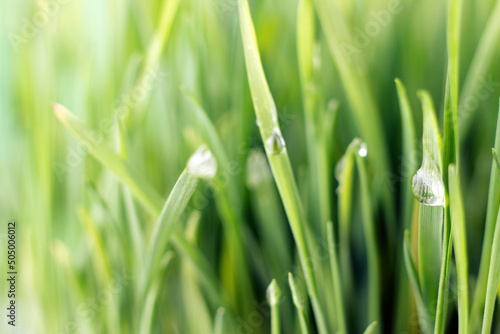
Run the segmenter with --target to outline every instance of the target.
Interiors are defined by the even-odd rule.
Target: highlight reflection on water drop
[[[445,199],[445,190],[441,174],[436,165],[424,158],[424,162],[422,166],[415,174],[412,179],[412,191],[417,200],[423,204],[430,206],[440,206],[444,205]]]
[[[368,152],[367,150],[367,146],[366,143],[362,142],[360,145],[358,152],[359,156],[362,157],[366,157]]]
[[[217,162],[211,151],[203,144],[190,158],[187,165],[187,171],[192,175],[198,178],[206,179],[210,179],[214,178],[217,172],[218,167]]]
[[[272,154],[278,154],[282,152],[285,149],[286,145],[284,140],[278,128],[274,128],[270,136],[267,138],[265,143],[267,151]]]

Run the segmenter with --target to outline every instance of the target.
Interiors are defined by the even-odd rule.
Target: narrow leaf
[[[463,205],[459,179],[455,166],[452,163],[449,167],[450,208],[453,242],[456,262],[458,281],[458,300],[459,322],[459,333],[464,334],[469,333],[468,328],[469,305],[468,288],[468,264],[466,238],[466,231]]]

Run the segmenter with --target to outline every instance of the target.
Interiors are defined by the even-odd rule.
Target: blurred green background
[[[133,208],[145,236],[149,235],[157,217],[138,202],[130,203],[117,176],[93,158],[56,118],[50,103],[61,103],[97,133],[98,140],[119,151],[121,140],[126,143],[128,160],[165,200],[190,156],[204,139],[190,94],[194,94],[214,125],[230,161],[237,166],[229,181],[236,191],[231,201],[239,203],[238,214],[250,244],[245,246],[249,263],[248,290],[255,303],[236,296],[232,264],[216,197],[209,183],[201,183],[181,220],[190,241],[198,246],[222,284],[235,311],[235,319],[245,319],[265,301],[265,288],[275,276],[287,301],[282,305],[283,329],[286,333],[299,332],[286,279],[287,271],[300,272],[286,218],[274,185],[262,160],[262,148],[247,82],[236,0],[134,1],[115,0],[109,1],[0,1],[0,218],[1,271],[3,277],[8,220],[18,221],[17,238],[19,269],[18,325],[14,331],[2,320],[1,333],[137,333],[143,315],[132,292],[138,278],[133,252],[125,231]],[[342,1],[342,9],[350,28],[362,43],[355,46],[366,67],[361,69],[368,79],[371,92],[380,111],[390,159],[390,170],[372,177],[386,180],[394,191],[391,195],[399,214],[399,196],[401,185],[410,183],[412,174],[401,157],[401,120],[394,79],[399,77],[406,85],[413,110],[420,110],[415,93],[418,88],[429,90],[436,104],[438,118],[442,118],[446,72],[446,5],[444,1],[398,1],[398,10],[372,37],[366,34],[367,25],[377,21],[373,13],[388,8],[389,2],[380,0]],[[250,1],[264,70],[277,107],[280,122],[308,218],[318,219],[311,198],[303,108],[297,58],[297,1]],[[464,119],[461,131],[461,176],[466,215],[470,273],[477,273],[482,241],[500,83],[498,42],[492,58],[475,77],[482,94],[473,93],[470,106],[462,103]],[[168,268],[160,274],[160,286],[151,322],[151,333],[211,333],[217,309],[194,270],[174,246]],[[338,104],[329,152],[331,183],[327,186],[335,194],[334,166],[353,138],[360,136],[341,82],[318,21],[315,51],[316,88],[324,108]],[[468,81],[470,65],[496,1],[464,1],[460,71],[460,82]],[[357,311],[366,312],[362,297],[365,287],[364,248],[355,199],[353,219],[352,247],[356,294],[347,297],[351,332],[359,333],[369,324],[358,320]],[[393,291],[388,281],[384,288],[384,329],[389,330],[394,319]],[[276,224],[283,241],[285,253],[276,255],[273,239],[264,230],[270,224]],[[268,311],[260,311],[261,320],[251,331],[269,332]],[[1,279],[0,306],[6,305],[6,281]],[[120,133],[117,120],[121,110],[131,114],[122,120]],[[421,133],[421,112],[414,113],[417,130]],[[251,151],[258,166],[246,164]],[[414,318],[404,330],[416,332]],[[336,197],[330,204],[336,217]]]

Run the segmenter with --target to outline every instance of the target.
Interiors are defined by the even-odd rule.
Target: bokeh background
[[[248,283],[255,302],[265,301],[265,290],[272,277],[278,277],[283,295],[290,297],[285,274],[297,268],[293,243],[285,215],[265,162],[247,81],[236,0],[101,1],[89,0],[16,1],[0,0],[0,229],[1,278],[5,270],[7,221],[16,220],[19,269],[18,325],[14,330],[1,321],[1,333],[136,333],[143,314],[135,308],[133,251],[124,233],[133,208],[146,240],[157,217],[130,197],[115,175],[93,158],[55,117],[51,103],[61,103],[97,133],[99,140],[118,151],[120,140],[126,141],[128,160],[165,200],[190,156],[202,141],[191,95],[195,96],[216,128],[230,160],[238,167],[231,177],[245,232],[252,236],[246,252],[259,265],[250,265]],[[446,2],[429,0],[397,2],[398,12],[390,15],[372,36],[366,34],[367,25],[377,22],[375,12],[387,9],[390,2],[379,0],[344,1],[342,9],[353,32],[358,33],[357,56],[364,59],[366,77],[380,113],[390,159],[390,171],[376,176],[390,182],[397,211],[400,186],[410,183],[414,170],[408,170],[401,158],[401,120],[394,79],[399,77],[406,85],[413,111],[417,130],[421,134],[422,116],[415,92],[422,88],[432,93],[441,123],[446,75]],[[477,72],[471,71],[471,64],[496,0],[464,1],[459,82],[472,84],[467,101],[463,99],[459,113],[465,115],[460,132],[462,164],[461,176],[466,215],[470,273],[477,273],[481,249],[500,85],[498,42],[492,55]],[[308,176],[309,170],[297,54],[297,0],[250,1],[264,70],[277,106],[280,123],[308,217],[316,217]],[[210,333],[218,305],[214,305],[188,262],[173,247],[171,263],[161,277],[150,331],[156,333]],[[231,263],[218,204],[208,182],[197,187],[198,200],[192,200],[182,222],[192,242],[198,246],[230,295],[234,294]],[[331,181],[328,187],[335,193],[334,167],[352,139],[360,134],[318,22],[314,63],[322,108],[336,111],[332,129],[329,156]],[[350,296],[350,325],[354,333],[361,332],[368,323],[354,321],[356,311],[366,312],[362,297],[365,285],[364,252],[359,211],[354,208],[352,245],[358,295]],[[234,296],[234,308],[241,319],[260,306]],[[285,252],[276,256],[274,240],[264,231],[269,224],[276,224],[280,234]],[[386,324],[393,323],[393,293],[387,286],[384,291],[387,308],[383,310]],[[285,333],[291,332],[296,323],[291,302],[283,308]],[[262,323],[251,330],[269,332],[269,317],[262,315]],[[0,279],[0,306],[6,305],[6,281]],[[117,118],[121,111],[130,112],[119,134]],[[330,205],[335,214],[337,201],[335,196]],[[253,165],[246,164],[253,153]]]

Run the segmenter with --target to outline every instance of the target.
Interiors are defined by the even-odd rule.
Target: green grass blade
[[[338,1],[324,0],[315,0],[314,4],[332,57],[338,71],[343,87],[357,126],[363,140],[370,144],[371,150],[370,162],[379,176],[386,175],[390,171],[386,140],[381,122],[378,108],[372,95],[372,91],[365,74],[365,67],[357,52],[351,53],[345,50],[346,45],[352,45],[353,41]],[[377,201],[373,201],[375,206],[380,199],[386,217],[385,221],[388,238],[388,249],[393,249],[396,235],[396,226],[395,209],[389,185],[384,182],[383,177],[377,177],[374,182],[375,193]]]
[[[422,103],[423,115],[423,154],[422,165],[415,175],[412,182],[413,192],[420,202],[419,207],[418,236],[418,261],[420,290],[430,315],[434,315],[435,302],[438,298],[440,290],[440,281],[443,258],[442,248],[443,244],[442,233],[444,218],[444,187],[442,177],[442,143],[432,99],[426,91],[419,91],[418,95]],[[436,199],[436,203],[429,203],[427,190],[437,188],[436,192],[431,191],[430,198]],[[421,183],[424,187],[418,187]]]
[[[303,103],[310,180],[309,201],[309,217],[313,220],[316,230],[323,233],[325,222],[332,220],[331,198],[329,164],[327,157],[329,153],[326,143],[332,142],[332,132],[321,131],[328,121],[328,114],[317,107],[320,103],[319,84],[315,74],[318,70],[313,67],[314,57],[319,58],[318,49],[315,45],[315,15],[312,0],[304,0],[299,3],[297,23],[297,48],[300,80]]]
[[[360,179],[361,195],[361,211],[363,219],[363,224],[366,247],[367,251],[368,265],[368,317],[369,323],[381,320],[381,314],[380,310],[381,304],[381,291],[380,252],[378,247],[376,235],[377,235],[375,222],[373,212],[371,195],[369,187],[369,182],[364,158],[358,153],[360,147],[358,144],[351,147],[356,150],[355,157]]]
[[[447,175],[449,163],[454,163],[459,171],[458,129],[457,122],[458,117],[459,71],[460,26],[462,0],[448,0],[447,44],[448,58],[448,72],[446,94],[446,99],[449,99],[448,103],[445,103],[444,118],[444,150],[443,154],[444,166],[443,177],[446,185],[448,181]]]
[[[428,310],[423,298],[420,288],[420,284],[418,274],[413,260],[411,255],[410,244],[410,232],[406,229],[404,237],[403,250],[403,254],[405,265],[406,270],[416,303],[419,318],[420,330],[424,333],[431,333],[433,325],[432,321],[430,318]]]
[[[450,209],[448,197],[448,166],[453,163],[456,167],[458,173],[460,167],[459,154],[458,116],[459,86],[459,61],[460,39],[461,13],[462,0],[448,0],[447,27],[447,45],[448,59],[447,78],[445,90],[444,123],[443,163],[441,171],[445,188],[445,215],[443,239],[443,259],[441,267],[441,272],[439,284],[439,293],[436,314],[435,334],[443,333],[445,328],[446,303],[445,302],[448,298],[449,264],[451,260],[451,249],[452,231]],[[467,320],[463,319],[462,313],[462,325],[466,325]]]
[[[285,216],[283,215],[281,202],[265,154],[260,150],[255,149],[250,152],[247,159],[247,186],[250,191],[250,195],[252,204],[256,213],[258,231],[261,236],[263,252],[268,255],[271,266],[270,270],[273,277],[279,277],[292,266],[292,259],[289,253],[290,246],[288,227]]]
[[[215,319],[214,324],[214,328],[213,333],[216,334],[224,334],[225,327],[224,324],[226,311],[225,310],[223,307],[219,307],[217,310]]]
[[[374,321],[368,326],[364,332],[364,334],[372,334],[377,333],[378,329],[377,330],[378,322]]]
[[[494,232],[493,243],[491,249],[492,251],[487,284],[485,305],[482,328],[482,334],[487,334],[491,333],[492,324],[497,293],[500,280],[500,214],[497,218],[497,220]]]
[[[319,298],[317,283],[309,249],[306,239],[305,229],[307,225],[285,144],[279,128],[276,107],[267,83],[261,63],[253,25],[247,0],[239,0],[240,27],[242,36],[248,78],[255,111],[260,126],[260,133],[266,148],[266,153],[285,208],[298,250],[301,262],[319,333],[324,334],[328,332],[323,310]]]
[[[340,257],[342,278],[345,286],[346,295],[351,295],[353,289],[352,285],[353,279],[353,275],[351,265],[350,241],[351,239],[351,218],[352,204],[353,200],[352,196],[354,180],[354,157],[350,150],[347,150],[343,157],[338,161],[335,172],[338,183],[337,191],[339,231],[340,249]]]
[[[192,264],[199,278],[199,280],[205,287],[208,295],[216,305],[224,305],[226,309],[227,299],[224,294],[218,278],[215,274],[203,253],[194,245],[188,241],[184,235],[178,230],[173,233],[172,243],[176,250],[191,264]]]
[[[387,172],[388,157],[383,130],[379,116],[379,112],[372,96],[366,79],[359,70],[360,66],[356,61],[356,56],[352,55],[353,60],[348,59],[346,54],[341,46],[351,43],[346,23],[337,1],[319,0],[315,0],[315,7],[333,59],[339,72],[341,80],[357,124],[363,139],[370,143],[372,154],[378,158],[373,161],[379,172]]]
[[[257,269],[259,264],[265,262],[259,256],[260,252],[251,248],[253,240],[253,235],[250,229],[244,229],[245,221],[241,214],[241,206],[240,195],[236,186],[234,161],[229,161],[222,142],[215,127],[203,108],[201,104],[194,94],[183,87],[182,91],[189,99],[193,108],[190,110],[193,119],[197,121],[197,127],[202,135],[203,139],[214,154],[219,166],[219,170],[212,184],[216,197],[217,208],[224,224],[226,229],[226,237],[231,248],[230,252],[235,254],[231,256],[234,273],[227,278],[233,282],[227,284],[235,285],[238,291],[235,298],[238,298],[243,306],[247,305],[246,300],[254,299],[252,285],[250,281],[250,275],[246,250],[252,255],[251,259]],[[250,312],[243,307],[243,313]]]
[[[304,302],[298,291],[299,291],[294,279],[292,273],[288,273],[288,279],[292,295],[293,301],[293,302],[297,310],[299,318],[299,322],[302,334],[308,334],[309,332],[304,311]]]
[[[497,171],[500,171],[500,160],[499,162],[498,157],[494,148],[492,148],[492,152],[493,160],[497,168]]]
[[[103,144],[97,144],[88,136],[93,132],[86,125],[79,121],[62,106],[54,105],[56,115],[60,120],[89,150],[91,154],[105,166],[114,172],[124,184],[128,186],[136,197],[140,201],[155,214],[160,215],[163,206],[161,198],[151,186],[148,181],[144,179],[113,151]],[[182,234],[174,231],[172,240],[177,250],[183,254],[187,260],[193,264],[201,279],[209,289],[209,293],[216,301],[220,305],[225,303],[218,281],[213,273],[211,268],[203,254],[195,246],[191,245],[184,238]]]
[[[496,222],[500,204],[500,185],[498,181],[496,166],[493,158],[492,160],[489,185],[487,208],[484,234],[479,271],[472,304],[470,320],[470,328],[475,331],[479,329],[481,319],[483,316],[483,309],[485,301],[492,249],[494,232],[496,227]],[[498,117],[497,122],[494,150],[498,152],[500,149],[500,117]]]
[[[271,309],[271,334],[281,334],[280,306],[279,308],[280,302],[281,292],[277,283],[274,278],[271,283],[267,289],[267,301]]]
[[[421,101],[423,113],[423,136],[422,140],[423,144],[423,154],[429,156],[437,164],[440,173],[442,173],[443,165],[441,152],[443,144],[442,141],[436,116],[434,105],[431,97],[429,93],[425,91],[419,91],[417,94]]]
[[[477,90],[483,83],[494,58],[497,51],[500,32],[500,1],[497,0],[482,34],[478,45],[466,76],[464,82],[460,98],[458,121],[459,130],[462,130],[464,134],[461,138],[466,138],[465,134],[467,133],[474,118],[472,115],[475,111],[469,106],[469,102],[477,99]]]
[[[335,313],[337,316],[338,330],[337,332],[341,334],[347,333],[347,327],[345,315],[346,313],[344,307],[344,301],[340,271],[338,260],[337,249],[334,239],[333,223],[328,221],[327,226],[327,237],[329,253],[330,264],[332,277],[334,296]]]
[[[145,295],[144,307],[142,308],[142,312],[140,320],[140,333],[151,333],[151,325],[153,322],[155,305],[158,299],[159,291],[161,286],[161,282],[160,277],[162,276],[157,275],[153,281],[149,290],[146,296]],[[165,256],[165,260],[162,266],[162,271],[166,271],[173,258],[173,252],[169,251]]]
[[[178,11],[180,0],[168,0],[163,2],[160,13],[159,25],[156,30],[149,45],[144,58],[141,71],[137,80],[134,90],[139,89],[145,90],[149,93],[150,89],[142,89],[150,86],[152,77],[158,75],[156,72],[159,66],[161,56],[169,38],[173,23]],[[142,114],[144,109],[142,107],[148,99],[145,97],[137,101],[141,104],[135,106]]]
[[[148,244],[149,245],[145,255],[145,265],[140,270],[145,278],[150,277],[156,277],[157,267],[164,252],[167,246],[174,229],[177,222],[188,203],[194,192],[198,183],[198,179],[187,172],[183,172],[176,183],[169,196],[156,223]],[[143,284],[147,284],[145,281]]]
[[[401,175],[402,181],[401,199],[402,209],[400,218],[403,224],[403,229],[410,229],[415,206],[415,199],[412,193],[410,178],[411,174],[418,169],[418,156],[416,144],[417,142],[412,110],[408,98],[405,86],[399,79],[395,79],[401,114],[402,142]],[[408,317],[410,316],[408,296],[408,279],[402,264],[403,256],[397,254],[396,259],[396,265],[399,269],[398,278],[396,309],[396,330],[403,331],[408,323]]]
[[[401,113],[402,141],[402,161],[403,175],[401,175],[404,180],[402,194],[403,212],[402,217],[405,230],[406,229],[410,228],[413,213],[414,201],[414,197],[411,190],[411,183],[408,182],[410,174],[417,170],[418,166],[417,156],[417,149],[416,145],[417,141],[412,109],[409,102],[405,87],[399,79],[395,79]]]
[[[431,207],[421,204],[419,205],[419,254],[420,281],[423,295],[427,303],[432,303],[437,297],[436,293],[438,288],[436,284],[439,279],[440,275],[442,247],[443,209],[441,206]],[[442,143],[432,99],[428,93],[421,90],[418,94],[421,100],[423,109],[423,161],[421,169],[425,169],[425,164],[428,163],[432,171],[438,175],[436,182],[442,182],[442,176],[443,172],[441,151],[442,147]]]
[[[141,175],[135,171],[131,165],[125,161],[112,150],[103,143],[104,139],[97,140],[94,136],[99,134],[94,132],[81,122],[64,107],[58,104],[53,105],[55,114],[61,123],[81,141],[89,150],[92,155],[104,165],[113,171],[136,195],[139,200],[154,213],[163,206],[163,201],[159,195]]]
[[[469,288],[468,281],[468,264],[466,238],[466,230],[463,204],[458,175],[455,167],[453,164],[449,166],[449,174],[450,208],[453,242],[455,254],[458,280],[458,300],[459,322],[459,333],[464,334],[468,333],[469,300],[468,293]]]
[[[131,193],[129,189],[123,184],[121,188],[127,218],[128,226],[129,224],[128,234],[134,249],[134,253],[135,261],[134,266],[138,266],[142,265],[143,254],[144,252],[144,237],[143,232]]]

